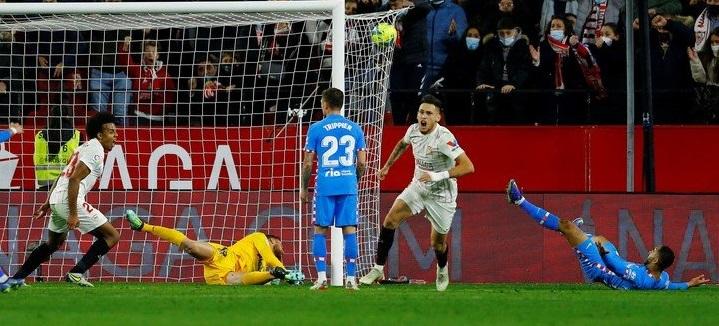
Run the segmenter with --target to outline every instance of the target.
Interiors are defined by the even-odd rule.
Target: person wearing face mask
[[[693,79],[697,84],[695,88],[696,98],[693,117],[697,122],[704,123],[715,123],[719,122],[719,27],[717,27],[711,33],[703,49],[698,52],[692,48],[688,48],[687,51],[690,61],[691,72]]]
[[[476,27],[470,26],[464,36],[464,42],[458,43],[450,48],[446,63],[442,72],[443,80],[442,84],[447,89],[458,89],[465,90],[476,83],[476,74],[481,61],[483,50],[481,43],[480,30]],[[473,107],[471,90],[461,92],[449,92],[444,94],[446,106],[445,117],[448,125],[465,125],[473,123],[475,110]]]
[[[506,17],[498,22],[496,36],[487,40],[484,54],[477,77],[477,88],[480,92],[480,98],[486,99],[487,118],[489,123],[524,123],[529,121],[526,110],[526,95],[516,92],[517,88],[522,89],[526,84],[531,66],[531,60],[527,39],[520,33],[518,23]]]
[[[465,41],[461,38],[465,34],[467,27],[467,19],[464,10],[450,0],[430,0],[433,9],[426,15],[427,34],[426,36],[428,44],[429,53],[425,60],[425,73],[422,82],[421,89],[422,93],[426,94],[434,83],[441,78],[441,72],[448,56],[449,49],[457,43]]]
[[[533,64],[536,68],[536,78],[540,88],[554,91],[542,92],[533,103],[541,103],[537,113],[538,122],[547,124],[570,123],[575,124],[588,122],[588,116],[587,99],[589,95],[589,89],[578,59],[589,60],[591,55],[587,47],[580,43],[578,37],[572,34],[571,26],[563,17],[553,17],[545,30],[545,36],[538,49],[530,45],[530,52]]]
[[[529,6],[526,1],[516,0],[494,0],[491,7],[485,8],[486,14],[480,21],[480,33],[485,34],[495,33],[498,22],[504,18],[509,18],[516,22],[522,31],[522,34],[530,38],[530,41],[538,41],[538,32],[535,27],[536,22],[533,18],[529,11]]]
[[[626,119],[626,67],[625,63],[626,59],[626,48],[623,39],[620,35],[618,26],[613,23],[608,23],[602,26],[600,37],[595,39],[594,43],[588,45],[590,51],[595,58],[597,63],[600,68],[603,85],[607,88],[609,94],[606,101],[595,101],[592,106],[592,116],[595,121],[601,123],[619,124]]]
[[[577,20],[573,31],[582,38],[582,43],[589,45],[595,42],[596,39],[601,37],[602,27],[608,23],[618,23],[620,11],[625,8],[625,0],[577,0],[577,10],[576,14]]]

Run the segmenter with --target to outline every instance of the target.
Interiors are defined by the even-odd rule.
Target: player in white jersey
[[[383,268],[394,240],[395,229],[406,219],[426,210],[426,218],[432,223],[431,243],[437,257],[437,271],[436,286],[438,291],[443,291],[447,288],[449,281],[447,262],[448,247],[446,243],[446,238],[450,228],[456,207],[457,187],[456,178],[474,172],[473,164],[450,131],[438,123],[441,117],[442,103],[432,95],[423,96],[417,115],[418,122],[409,127],[405,135],[396,145],[388,160],[379,172],[379,179],[383,180],[390,168],[411,144],[415,160],[415,169],[412,181],[397,198],[384,220],[378,240],[375,266],[359,280],[361,284],[372,284],[383,277]]]
[[[75,150],[68,164],[55,182],[48,199],[34,214],[33,218],[41,218],[51,211],[51,218],[48,225],[48,239],[35,249],[26,259],[24,263],[15,275],[8,281],[16,288],[24,284],[24,278],[33,272],[42,262],[47,261],[50,257],[66,240],[68,230],[78,229],[82,234],[90,233],[97,238],[83,257],[66,275],[65,280],[82,286],[93,286],[84,278],[83,274],[114,246],[119,240],[119,233],[102,213],[85,201],[85,196],[92,188],[103,170],[105,152],[111,150],[116,140],[115,118],[111,113],[101,112],[87,120],[86,131],[89,140]]]

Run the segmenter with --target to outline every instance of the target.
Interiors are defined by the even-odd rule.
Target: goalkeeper
[[[207,284],[236,285],[257,285],[264,284],[274,279],[286,279],[290,281],[300,281],[299,277],[296,272],[288,272],[280,260],[283,253],[282,244],[277,237],[258,232],[250,234],[228,247],[215,243],[191,240],[184,234],[174,229],[151,225],[142,221],[134,211],[129,210],[124,214],[132,229],[137,231],[148,232],[177,246],[182,250],[204,264],[204,277]]]

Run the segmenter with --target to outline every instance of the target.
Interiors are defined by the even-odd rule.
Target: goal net
[[[379,220],[379,184],[375,176],[379,166],[381,137],[389,70],[394,47],[371,43],[371,29],[382,21],[393,25],[397,11],[346,17],[344,62],[332,62],[332,10],[264,10],[173,13],[148,10],[154,4],[130,3],[149,13],[120,13],[6,14],[1,24],[0,96],[3,120],[23,122],[26,131],[0,148],[0,262],[0,266],[13,274],[37,243],[47,238],[47,219],[31,220],[32,213],[47,198],[49,186],[77,144],[75,129],[81,132],[79,144],[83,144],[85,119],[102,110],[115,113],[119,132],[117,145],[106,155],[104,172],[85,201],[104,213],[121,234],[121,241],[88,272],[90,280],[121,281],[203,281],[203,266],[177,248],[146,233],[133,232],[123,217],[124,210],[133,209],[148,223],[178,229],[191,238],[229,245],[251,232],[260,231],[279,236],[284,243],[284,264],[313,277],[311,206],[299,203],[299,175],[307,126],[322,118],[320,99],[322,91],[332,86],[332,71],[344,71],[345,115],[361,125],[366,134],[369,168],[360,183],[359,274],[370,269]],[[64,245],[31,277],[58,281],[81,257],[95,239],[71,230]]]

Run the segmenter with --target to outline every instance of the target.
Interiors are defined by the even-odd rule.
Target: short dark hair
[[[328,88],[322,92],[322,99],[332,108],[339,109],[343,106],[344,96],[343,92],[336,88]]]
[[[97,134],[101,132],[104,124],[109,123],[115,123],[115,117],[112,113],[106,112],[99,112],[87,120],[86,129],[85,129],[88,140],[92,139],[97,137]]]
[[[657,252],[658,256],[658,258],[657,267],[661,269],[663,271],[672,265],[675,258],[675,257],[674,253],[672,249],[666,246],[660,246]]]
[[[436,97],[432,95],[428,94],[429,95],[424,95],[421,100],[420,104],[430,104],[436,106],[440,113],[444,112],[443,111],[443,106],[441,101]]]
[[[516,23],[513,18],[505,17],[499,20],[497,24],[497,30],[501,30],[514,29],[520,26]]]
[[[602,26],[605,27],[607,27],[612,30],[612,31],[617,37],[621,37],[621,31],[617,23],[606,23]]]

